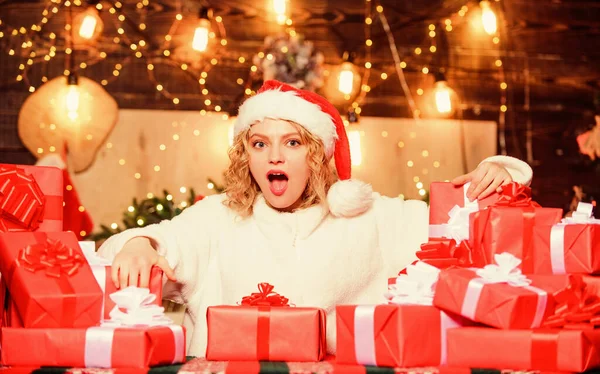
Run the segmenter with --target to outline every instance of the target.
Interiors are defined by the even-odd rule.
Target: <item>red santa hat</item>
[[[247,99],[240,107],[238,116],[234,125],[234,136],[250,128],[250,126],[267,118],[287,120],[299,124],[322,141],[328,158],[334,158],[339,181],[333,184],[328,192],[327,198],[330,211],[333,215],[343,217],[350,217],[358,215],[369,209],[372,204],[372,190],[370,185],[357,180],[351,180],[351,163],[349,143],[342,118],[336,108],[322,96],[310,91],[300,90],[286,84],[273,80],[269,80],[260,88],[256,95]]]

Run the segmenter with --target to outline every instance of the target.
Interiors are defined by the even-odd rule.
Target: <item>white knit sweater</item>
[[[188,332],[188,355],[204,356],[207,338],[206,308],[213,305],[234,305],[244,297],[255,291],[258,283],[269,282],[275,286],[275,291],[287,297],[297,306],[312,306],[324,308],[327,313],[327,338],[328,352],[335,355],[335,306],[339,304],[374,304],[382,302],[388,279],[416,258],[415,253],[428,236],[428,210],[425,202],[383,197],[374,192],[372,208],[360,215],[350,218],[336,218],[319,205],[291,213],[279,212],[269,207],[261,195],[255,203],[253,216],[242,220],[231,210],[223,205],[224,195],[212,195],[197,203],[172,220],[142,228],[131,229],[109,238],[99,250],[100,255],[112,259],[127,241],[138,236],[149,237],[157,243],[158,252],[166,258],[175,271],[178,282],[173,295],[168,295],[187,305],[184,324]],[[502,163],[517,182],[529,184],[532,176],[531,168],[522,161],[503,156],[495,156],[484,160]]]

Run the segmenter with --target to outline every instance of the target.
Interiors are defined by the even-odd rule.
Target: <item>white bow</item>
[[[499,254],[495,254],[494,257],[496,264],[487,265],[483,268],[476,270],[476,274],[480,277],[484,279],[486,283],[506,283],[515,287],[524,287],[531,284],[531,280],[524,275],[518,267],[522,261],[510,253],[507,252]]]
[[[164,308],[160,306],[152,304],[156,299],[156,295],[150,293],[149,289],[131,286],[111,294],[110,297],[116,305],[110,312],[110,320],[103,321],[102,325],[133,326],[137,326],[142,325],[147,326],[166,325],[173,324],[173,321],[164,314]]]
[[[441,237],[453,239],[458,243],[469,239],[469,218],[470,214],[478,211],[479,209],[476,204],[468,204],[463,207],[456,205],[448,212],[449,218],[448,223],[436,225],[430,225],[429,232],[429,237]]]
[[[440,270],[432,265],[419,261],[414,265],[409,265],[406,269],[407,274],[401,274],[396,279],[396,283],[388,286],[388,291],[384,295],[390,304],[411,305],[433,305],[434,289],[439,276]]]
[[[592,204],[588,203],[579,202],[576,211],[572,213],[572,216],[570,217],[563,218],[561,222],[563,224],[600,224],[600,219],[593,218],[593,210],[594,206]]]

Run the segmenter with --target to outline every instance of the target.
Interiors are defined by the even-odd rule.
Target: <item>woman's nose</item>
[[[270,147],[269,160],[270,163],[275,164],[279,164],[284,162],[283,155],[281,151],[280,147],[275,145],[275,146]]]

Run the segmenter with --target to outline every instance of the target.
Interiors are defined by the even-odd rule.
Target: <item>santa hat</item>
[[[349,142],[342,119],[336,108],[323,97],[311,91],[300,90],[286,84],[273,80],[267,80],[254,96],[248,99],[241,105],[234,127],[234,136],[250,128],[250,126],[267,118],[287,120],[299,124],[322,141],[328,158],[333,156],[335,163],[339,181],[333,184],[328,192],[327,199],[330,211],[333,215],[341,217],[351,217],[361,214],[370,208],[372,204],[372,190],[370,185],[357,180],[351,180],[351,163]]]

